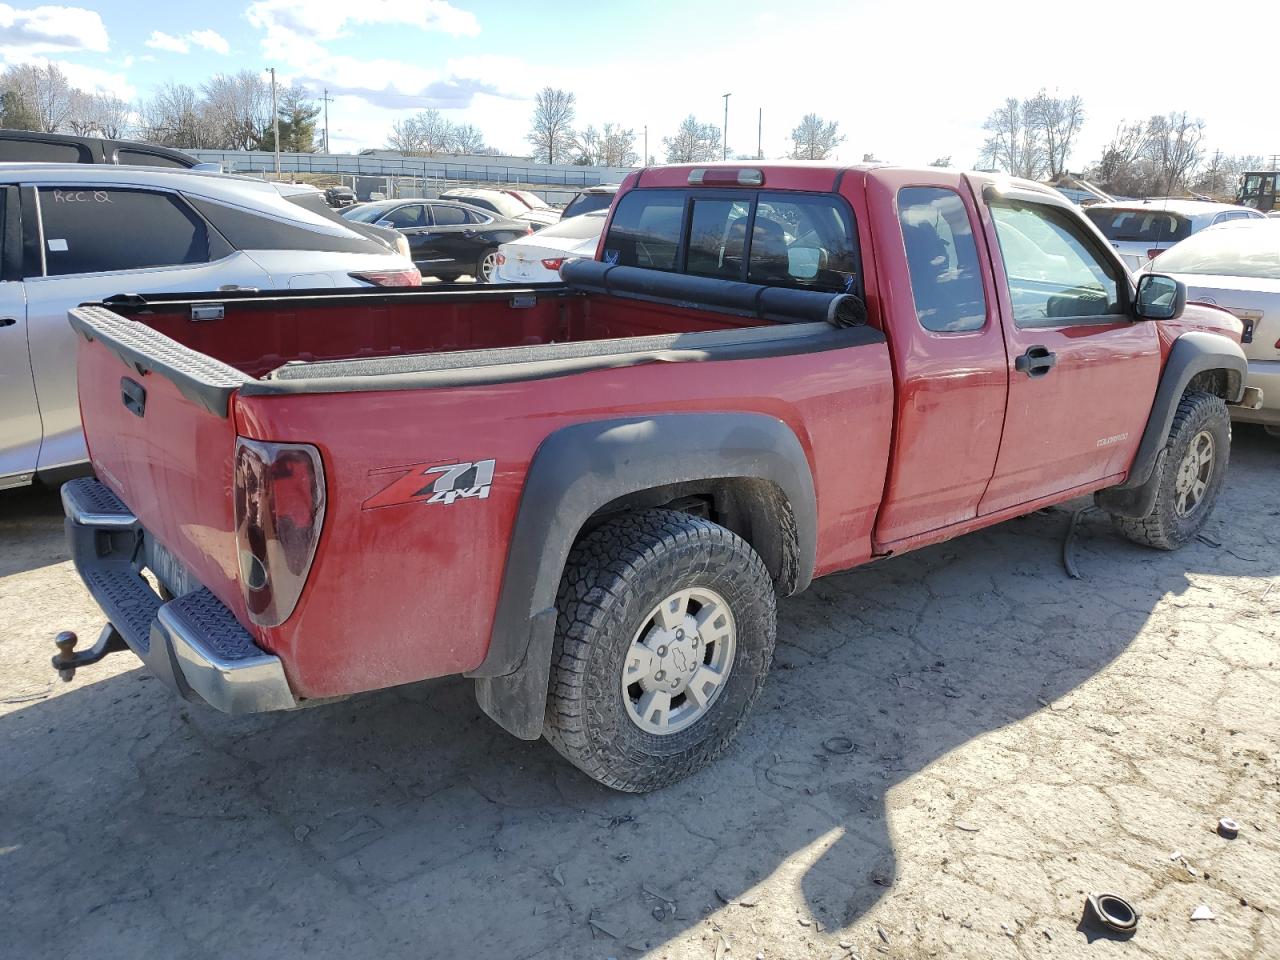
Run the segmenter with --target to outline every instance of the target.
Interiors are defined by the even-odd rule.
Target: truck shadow
[[[894,836],[985,829],[978,810],[982,783],[1008,782],[1049,758],[1002,748],[1003,769],[974,771],[950,756],[964,743],[1087,695],[1082,685],[1128,648],[1160,603],[1206,604],[1197,576],[1271,576],[1280,571],[1280,550],[1263,526],[1279,450],[1259,432],[1237,431],[1235,474],[1207,531],[1209,538],[1173,555],[1143,550],[1117,538],[1097,513],[1083,518],[1075,548],[1081,582],[1064,574],[1060,550],[1070,513],[1061,508],[823,581],[799,598],[783,602],[774,672],[741,737],[717,764],[671,789],[643,797],[600,789],[544,744],[515,741],[480,714],[466,680],[429,682],[289,714],[233,719],[175,701],[138,669],[95,683],[88,672],[68,692],[0,716],[1,883],[10,894],[9,939],[18,955],[34,958],[118,955],[600,957],[659,947],[720,911],[752,911],[762,938],[733,951],[749,956],[769,942],[769,928],[794,934],[797,913],[831,931],[852,923],[899,882]],[[920,777],[936,780],[925,805],[895,803],[894,787]]]

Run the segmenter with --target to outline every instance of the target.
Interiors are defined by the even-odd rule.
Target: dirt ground
[[[656,958],[1239,958],[1280,958],[1280,668],[1280,446],[1253,428],[1237,428],[1227,488],[1202,542],[1168,555],[1121,541],[1098,513],[1084,516],[1073,553],[1084,580],[1065,575],[1061,547],[1071,513],[1061,508],[817,583],[804,596],[781,603],[777,663],[753,718],[732,750],[709,770],[659,795],[610,794],[561,761],[546,744],[512,740],[481,715],[466,680],[423,683],[305,711],[235,720],[174,699],[123,653],[60,684],[47,666],[55,630],[73,629],[91,643],[102,620],[65,558],[55,494],[0,494],[0,951],[27,960],[78,958]],[[1141,910],[1137,935],[1125,943],[1100,937],[1080,923],[1087,891],[1115,891]],[[1234,841],[1214,833],[1224,815],[1242,824]],[[1201,904],[1215,919],[1190,920]]]

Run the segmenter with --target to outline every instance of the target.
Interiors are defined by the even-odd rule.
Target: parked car
[[[498,250],[496,280],[500,282],[521,283],[558,282],[560,277],[559,271],[566,260],[594,257],[607,212],[602,210],[558,222],[535,233],[503,244]]]
[[[1231,407],[1233,420],[1263,424],[1271,435],[1280,437],[1280,221],[1270,218],[1237,220],[1198,233],[1161,255],[1157,268],[1187,284],[1189,300],[1221,306],[1239,318],[1243,325],[1242,343],[1248,362],[1247,384],[1262,390],[1262,406],[1256,409],[1240,406]]]
[[[619,189],[619,184],[601,184],[583,189],[566,205],[561,215],[562,220],[598,210],[607,210],[611,204]]]
[[[522,202],[527,207],[532,210],[543,210],[556,212],[548,203],[536,194],[531,191],[515,189],[503,189],[502,192],[514,197]]]
[[[219,164],[204,164],[182,151],[158,145],[135,141],[7,129],[0,129],[0,162],[48,162],[86,164],[119,164],[139,166],[152,166],[220,171]]]
[[[474,677],[480,706],[515,736],[546,739],[576,766],[616,790],[651,791],[695,772],[728,747],[761,690],[773,656],[776,603],[820,577],[1092,493],[1129,539],[1166,550],[1194,541],[1213,508],[1228,466],[1229,406],[1246,398],[1240,321],[1216,307],[1186,303],[1183,284],[1153,273],[1137,279],[1071,203],[1032,182],[936,169],[714,165],[652,168],[626,178],[605,227],[600,259],[566,264],[564,284],[507,296],[491,288],[438,288],[373,295],[166,298],[73,310],[85,420],[98,478],[64,486],[71,557],[112,625],[82,662],[127,645],[178,693],[234,713],[274,710],[453,673]],[[57,666],[69,677],[79,666],[73,637],[63,637]],[[190,324],[191,308],[221,305],[213,324]],[[1011,228],[1034,245],[1002,243]],[[164,591],[138,575],[145,565]]]
[[[114,295],[186,290],[351,287],[421,282],[409,259],[394,249],[388,231],[356,230],[328,211],[316,190],[231,176],[166,168],[60,164],[13,164],[0,168],[0,214],[3,220],[3,278],[0,287],[0,489],[81,469],[87,458],[77,402],[74,365],[74,337],[66,321],[68,308]]]
[[[476,188],[455,188],[443,192],[439,197],[484,209],[503,219],[527,221],[535,231],[560,220],[560,213],[550,209],[533,209],[521,199],[505,191]]]
[[[347,210],[341,215],[348,220],[395,228],[406,237],[414,263],[423,274],[445,281],[453,281],[464,275],[471,275],[478,282],[489,283],[495,281],[499,245],[533,233],[528,221],[499,218],[487,210],[456,202],[441,200],[402,200],[367,203]]]
[[[354,206],[357,202],[357,196],[351,188],[340,185],[327,187],[324,192],[325,200],[330,207],[339,209]]]
[[[1260,218],[1265,215],[1247,207],[1194,199],[1156,199],[1092,204],[1084,212],[1113,245],[1131,270],[1137,270],[1169,248],[1198,231],[1212,225],[1238,219]]]

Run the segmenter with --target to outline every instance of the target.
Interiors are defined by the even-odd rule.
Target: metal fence
[[[281,153],[281,173],[409,177],[425,180],[442,180],[454,182],[551,185],[577,188],[619,182],[627,171],[619,168],[561,168],[527,162],[488,163],[458,162],[432,157],[395,157],[294,153]],[[219,162],[226,172],[275,172],[275,154],[264,151],[187,150],[201,162]]]

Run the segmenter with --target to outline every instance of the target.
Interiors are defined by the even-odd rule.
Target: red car
[[[1089,493],[1131,539],[1167,550],[1193,539],[1214,505],[1229,459],[1228,405],[1259,401],[1245,386],[1240,322],[1222,309],[1186,303],[1181,283],[1153,274],[1136,283],[1100,233],[1057,193],[1029,182],[935,170],[724,164],[643,169],[624,181],[594,260],[566,264],[562,286],[123,298],[74,311],[82,415],[97,476],[64,487],[70,544],[81,575],[111,620],[96,648],[77,653],[66,635],[55,663],[65,674],[126,644],[182,695],[233,713],[278,709],[453,673],[474,677],[481,707],[517,737],[542,737],[596,780],[625,791],[654,790],[699,769],[729,745],[765,681],[775,641],[775,599],[803,591],[814,578],[900,553]]]

